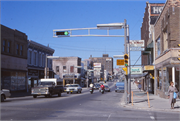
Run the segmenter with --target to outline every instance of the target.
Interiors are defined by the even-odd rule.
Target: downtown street
[[[62,97],[55,95],[51,98],[45,98],[44,96],[40,96],[34,99],[32,96],[20,97],[12,98],[8,98],[5,102],[1,103],[1,120],[57,120],[65,121],[74,120],[79,120],[77,121],[84,120],[111,121],[153,121],[157,120],[177,121],[179,120],[179,113],[168,112],[164,112],[145,110],[129,109],[120,105],[120,101],[122,98],[124,93],[116,92],[114,90],[114,86],[115,82],[108,82],[109,87],[111,88],[111,92],[106,92],[102,94],[96,89],[93,94],[90,94],[89,89],[83,87],[82,94],[70,94],[62,93]]]

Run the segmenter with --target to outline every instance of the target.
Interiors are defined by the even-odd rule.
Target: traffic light
[[[126,54],[124,56],[124,65],[127,67],[128,66],[128,62],[129,56],[130,55]]]
[[[125,75],[128,75],[128,68],[124,67],[126,68],[121,68],[125,71]]]
[[[69,32],[67,31],[58,31],[57,30],[56,35],[63,35],[68,36],[69,34]]]
[[[180,47],[180,44],[178,44],[178,47]]]

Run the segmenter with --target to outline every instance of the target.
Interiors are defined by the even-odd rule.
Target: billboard
[[[101,68],[101,63],[93,63],[93,67],[97,68]]]

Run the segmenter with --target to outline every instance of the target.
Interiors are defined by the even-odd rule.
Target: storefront
[[[26,82],[27,76],[26,77],[27,73],[26,71],[12,70],[2,70],[1,73],[1,90],[2,88],[4,89],[8,89],[12,91],[16,91],[25,90],[27,89],[27,82],[26,84],[27,80]]]
[[[64,74],[63,77],[63,86],[67,84],[73,84],[73,80],[74,80],[74,84],[79,84],[80,86],[82,82],[81,81],[80,75],[72,74]],[[74,75],[74,79],[73,77]]]

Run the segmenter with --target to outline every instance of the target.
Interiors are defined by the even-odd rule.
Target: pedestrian
[[[171,105],[171,109],[174,109],[174,105],[176,101],[176,98],[174,98],[174,93],[177,93],[178,92],[175,86],[173,86],[174,84],[171,80],[170,85],[168,90],[168,94],[169,102]]]
[[[141,84],[139,83],[138,87],[141,92]]]

